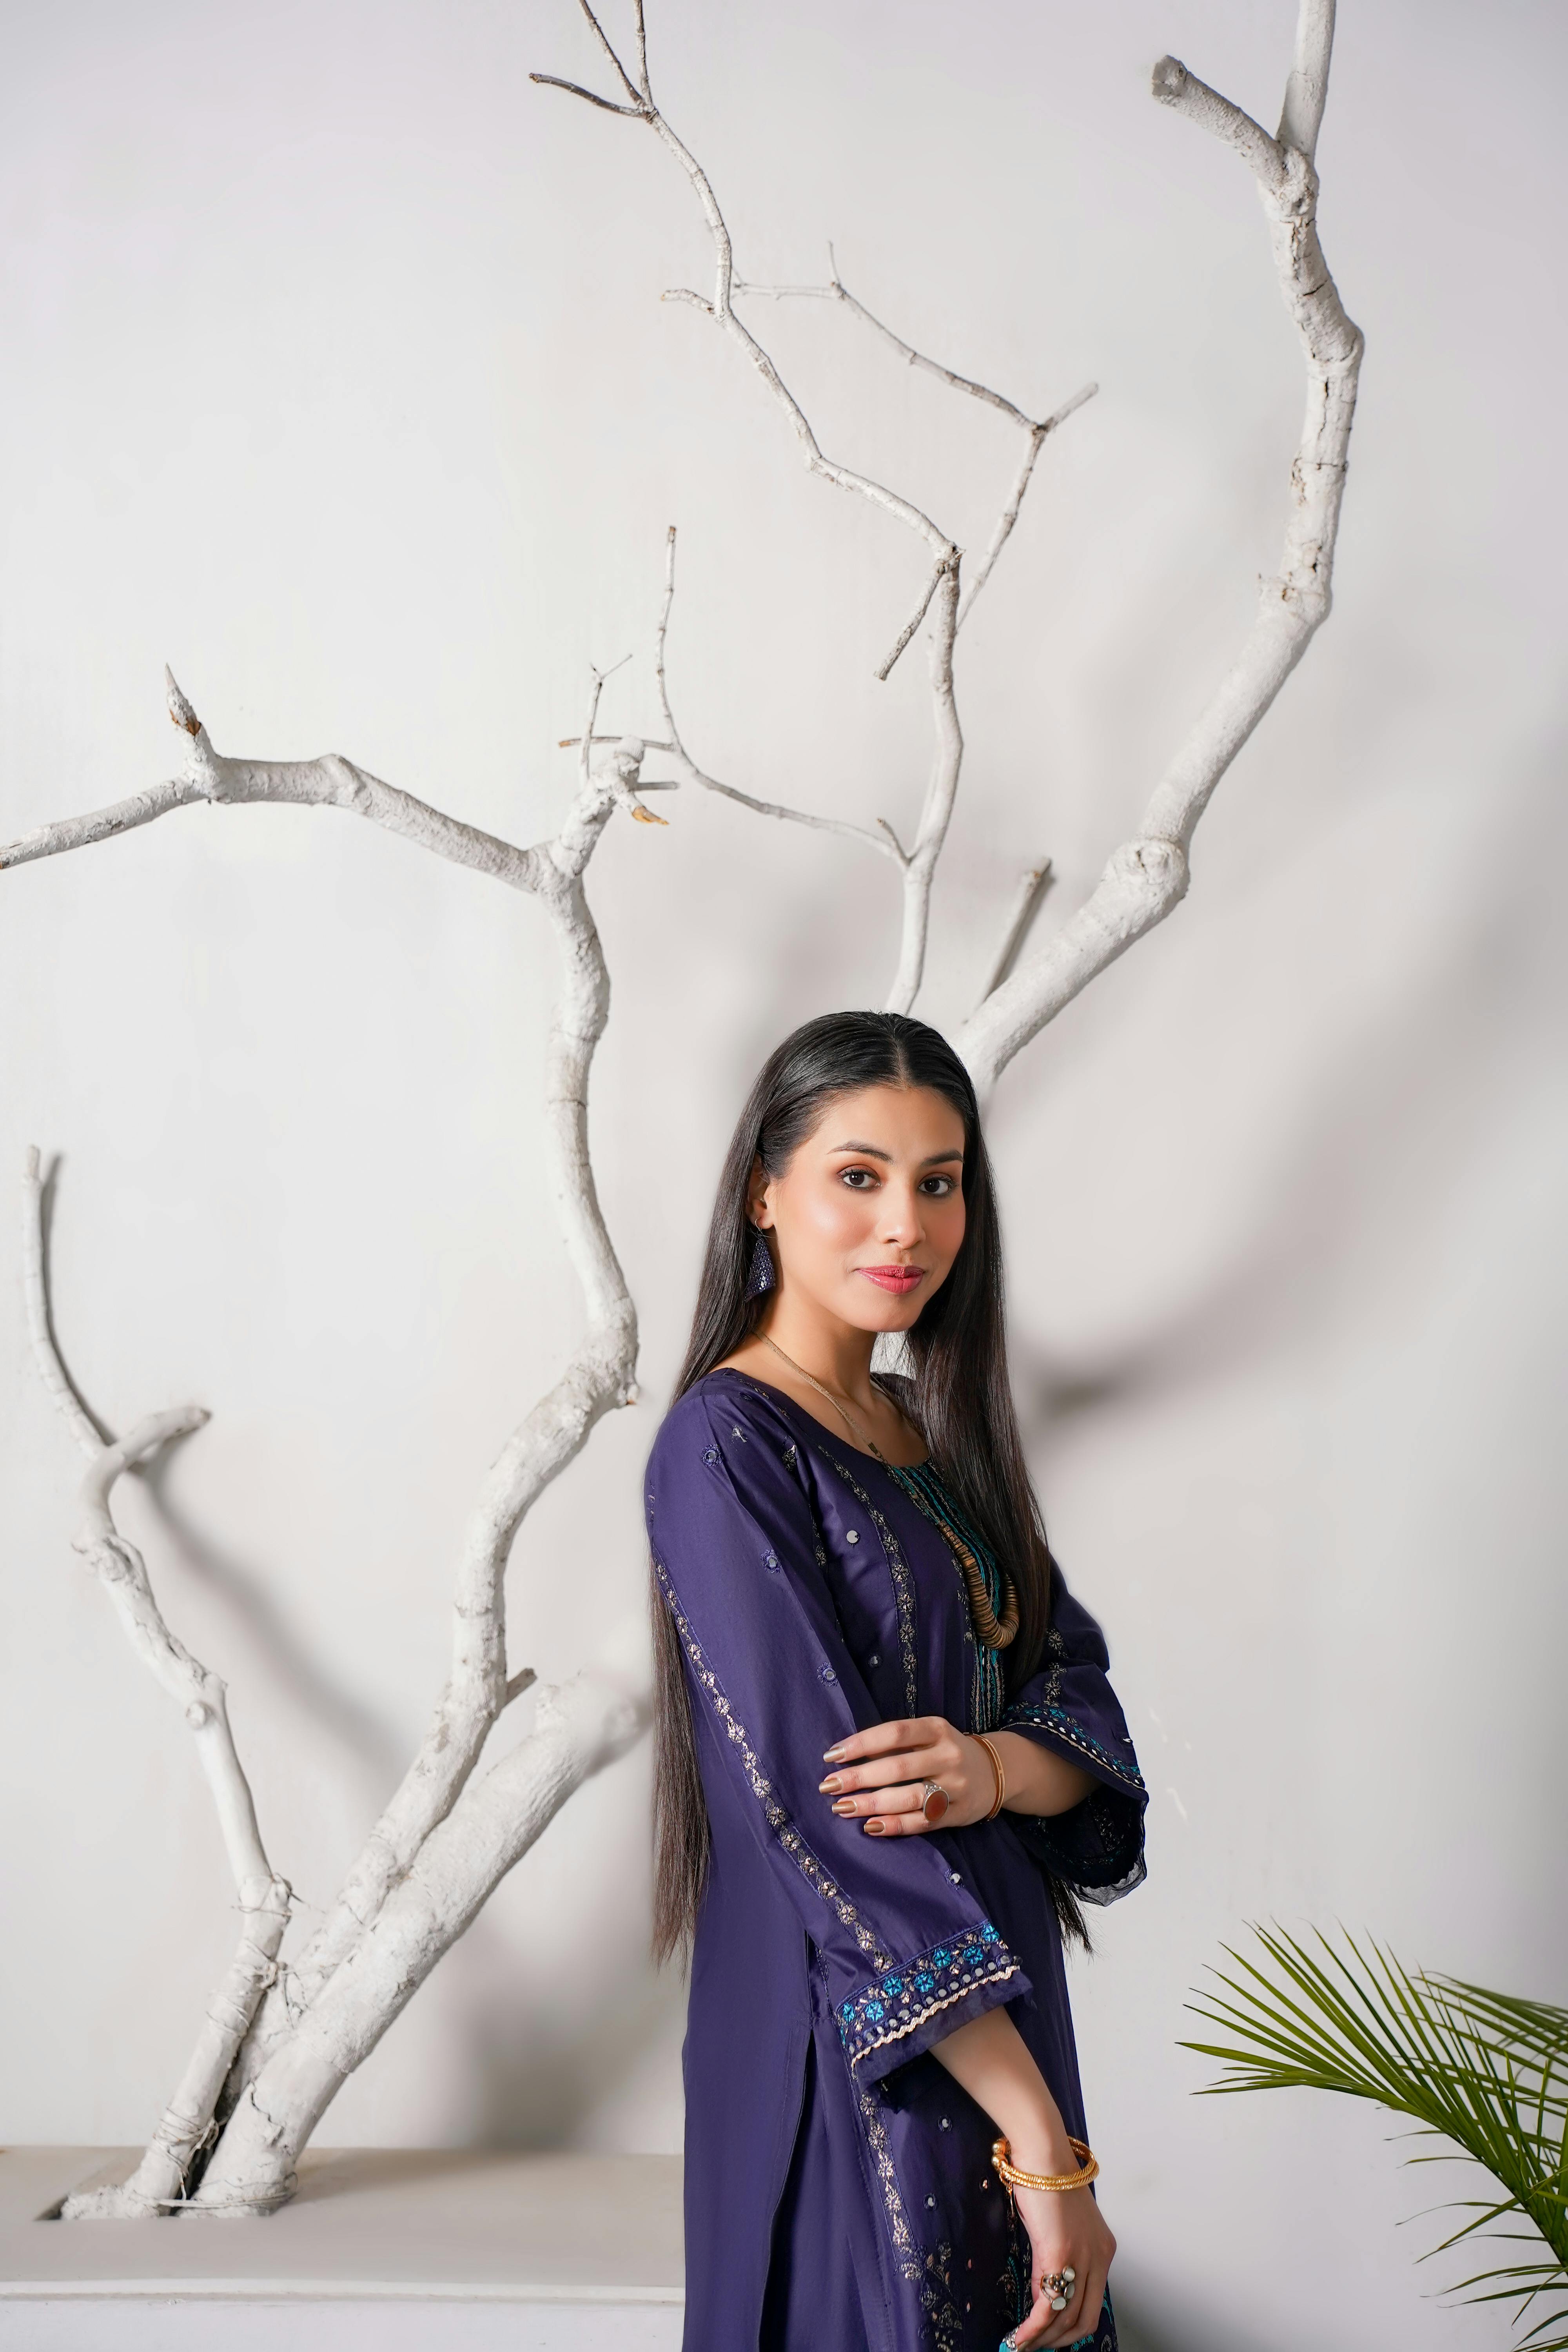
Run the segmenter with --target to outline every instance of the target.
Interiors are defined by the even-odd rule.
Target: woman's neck
[[[759,1326],[758,1335],[782,1352],[795,1366],[835,1391],[869,1409],[877,1397],[870,1370],[876,1334],[824,1317],[804,1303],[780,1297]]]

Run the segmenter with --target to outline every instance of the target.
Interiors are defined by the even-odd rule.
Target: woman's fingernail
[[[879,1819],[873,1818],[867,1822],[866,1828],[867,1833],[872,1835],[881,1835],[885,1833],[882,1822]]]
[[[838,1744],[824,1752],[824,1760],[829,1763],[836,1763],[843,1759],[845,1750],[843,1744]]]
[[[834,1804],[831,1811],[837,1815],[849,1815],[855,1813],[856,1808],[854,1798],[839,1798]]]
[[[837,1775],[829,1775],[819,1783],[819,1791],[836,1796],[841,1789],[841,1782]]]

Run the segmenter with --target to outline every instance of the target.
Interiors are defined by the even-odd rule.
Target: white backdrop
[[[1016,1372],[1047,1517],[1069,1575],[1102,1615],[1152,1789],[1151,1868],[1077,1973],[1091,2124],[1124,2251],[1124,2302],[1160,2347],[1479,2347],[1507,2340],[1499,2315],[1445,2314],[1420,2231],[1434,2176],[1402,2173],[1386,2124],[1308,2096],[1195,2101],[1205,2066],[1176,2048],[1184,1991],[1249,1916],[1365,1927],[1412,1960],[1568,1999],[1555,1777],[1562,1772],[1561,13],[1544,0],[1346,0],[1321,154],[1323,241],[1369,341],[1331,625],[1225,785],[1199,835],[1186,906],[1047,1032],[1004,1080],[992,1122],[1009,1219]],[[160,666],[169,660],[223,748],[277,757],[333,749],[479,824],[528,839],[553,821],[591,662],[637,659],[606,696],[608,723],[655,731],[647,656],[667,523],[681,526],[682,589],[669,650],[694,755],[769,796],[906,821],[927,747],[919,656],[871,677],[912,603],[924,555],[895,527],[805,476],[753,377],[699,314],[656,299],[701,281],[702,226],[684,182],[641,128],[533,88],[528,68],[591,74],[572,0],[59,0],[11,5],[0,78],[0,834],[120,796],[174,771]],[[57,1319],[90,1402],[114,1423],[193,1395],[215,1416],[167,1480],[163,1514],[126,1490],[171,1620],[227,1679],[271,1852],[322,1903],[412,1745],[443,1668],[449,1572],[468,1498],[511,1422],[553,1374],[577,1306],[543,1191],[537,1108],[549,943],[537,908],[336,814],[195,809],[0,883],[0,1176],[31,1139],[65,1154],[55,1227]],[[1045,851],[1058,922],[1140,808],[1251,614],[1255,574],[1273,566],[1301,403],[1255,194],[1237,160],[1155,106],[1148,66],[1165,48],[1272,122],[1289,51],[1292,0],[652,0],[655,82],[761,278],[820,277],[826,241],[874,309],[1039,414],[1096,376],[1103,389],[1047,449],[1030,509],[960,646],[968,764],[921,1011],[966,1011],[1016,872]],[[232,1937],[214,1822],[176,1713],[132,1661],[68,1549],[75,1457],[40,1393],[22,1329],[11,1226],[0,1223],[7,1930],[1,2130],[16,2139],[132,2141],[169,2089]],[[895,950],[894,884],[855,845],[767,824],[689,792],[667,833],[616,822],[590,874],[616,989],[594,1131],[606,1209],[644,1315],[645,1389],[524,1529],[511,1576],[513,1661],[566,1673],[641,1601],[638,1470],[682,1340],[717,1160],[763,1050],[818,1010],[880,1000]],[[681,1990],[646,1961],[646,1748],[572,1804],[328,2116],[326,2141],[679,2146]],[[841,314],[791,305],[763,320],[826,443],[982,545],[1017,452],[1002,421],[903,369]]]

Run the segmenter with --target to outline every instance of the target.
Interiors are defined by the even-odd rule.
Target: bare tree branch
[[[165,673],[170,711],[175,725],[194,740],[181,777],[106,808],[37,829],[0,850],[0,869],[100,842],[199,800],[226,804],[269,803],[335,807],[355,814],[446,859],[531,893],[539,885],[537,855],[459,821],[375,777],[335,752],[309,761],[259,761],[232,759],[219,753],[170,673]]]
[[[1051,862],[1048,858],[1022,874],[995,955],[979,992],[978,1003],[983,1003],[1008,975],[1053,879]]]
[[[1152,92],[1157,100],[1176,108],[1237,150],[1266,192],[1277,194],[1282,186],[1285,169],[1283,150],[1251,116],[1190,72],[1181,61],[1168,55],[1156,64],[1152,76]]]
[[[225,2128],[196,2195],[209,2201],[262,2210],[279,2184],[246,2133],[255,2126],[251,2085],[309,2021],[310,2003],[352,1953],[467,1783],[498,1714],[527,1684],[505,1669],[504,1570],[519,1525],[537,1496],[577,1454],[600,1416],[636,1397],[637,1318],[599,1207],[587,1143],[587,1094],[592,1058],[607,1017],[609,977],[582,885],[587,863],[614,809],[659,824],[637,797],[642,743],[624,737],[598,764],[582,743],[577,790],[556,834],[526,850],[463,824],[333,754],[307,763],[240,761],[217,753],[190,701],[169,677],[170,717],[192,740],[184,774],[176,784],[29,836],[31,856],[81,846],[191,800],[284,802],[349,808],[426,849],[504,881],[542,903],[556,932],[562,962],[547,1061],[545,1113],[556,1209],[588,1312],[586,1335],[554,1385],[521,1423],[493,1467],[471,1519],[456,1580],[451,1667],[424,1741],[331,1907],[285,1979],[271,1969],[289,1909],[257,1844],[241,1893],[246,1934],[184,2080],[132,2185],[82,2210],[144,2210],[187,2193],[206,2148],[216,2099]],[[107,1518],[107,1488],[138,1454],[174,1432],[167,1417],[146,1425],[120,1449],[106,1449],[66,1379],[49,1332],[39,1230],[29,1283],[29,1324],[44,1378],[105,1484],[90,1555],[143,1654],[165,1681],[206,1674],[160,1629],[142,1563]],[[231,1843],[253,1815],[229,1738],[221,1686],[209,1675],[188,1701]],[[586,735],[591,738],[604,675],[594,676]],[[28,1182],[41,1200],[35,1155]]]
[[[599,109],[622,116],[645,117],[647,110],[642,104],[622,104],[609,100],[584,86],[559,77],[531,71],[529,78],[531,82],[543,86],[557,88],[584,100]]]
[[[38,1151],[29,1147],[24,1166],[22,1259],[28,1329],[40,1377],[88,1462],[81,1490],[81,1520],[72,1546],[102,1583],[137,1656],[180,1706],[193,1735],[217,1814],[242,1922],[238,1946],[203,2021],[194,2053],[136,2170],[126,2183],[67,2201],[67,2218],[155,2214],[183,2198],[193,2157],[205,2134],[225,2078],[274,1969],[291,1908],[290,1888],[271,1868],[260,1838],[251,1793],[229,1726],[225,1685],[171,1633],[158,1606],[142,1553],[117,1529],[110,1508],[111,1489],[128,1469],[206,1423],[206,1409],[192,1404],[148,1415],[117,1444],[101,1438],[66,1374],[52,1332],[44,1240],[44,1195]]]
[[[1363,344],[1361,332],[1347,317],[1322,255],[1316,226],[1317,179],[1303,151],[1280,144],[1172,58],[1154,68],[1152,94],[1236,147],[1258,181],[1282,292],[1298,331],[1306,361],[1308,412],[1290,472],[1289,501],[1280,572],[1263,585],[1259,613],[1237,659],[1153,793],[1136,834],[1114,852],[1095,891],[1052,941],[1000,985],[967,1021],[956,1040],[982,1093],[1026,1043],[1097,974],[1172,911],[1186,892],[1190,838],[1215,787],[1271,704],[1330,611],[1332,565]],[[1320,89],[1326,84],[1332,12],[1306,0],[1294,73],[1304,57]]]
[[[991,575],[999,556],[1016,522],[1045,439],[1068,418],[1097,394],[1099,386],[1092,383],[1085,385],[1047,419],[1029,426],[1029,442],[1007,501],[997,521],[984,552],[968,585],[960,608],[957,625],[961,629],[974,603]]]
[[[956,569],[956,562],[943,558],[939,560],[918,606],[876,674],[879,681],[885,682],[925,618],[939,587],[945,577]]]
[[[1097,383],[1087,384],[1045,420],[1037,422],[1005,396],[976,381],[962,375],[914,348],[868,310],[842,283],[830,246],[829,255],[834,275],[827,285],[762,285],[735,281],[732,291],[738,295],[751,294],[772,299],[817,299],[839,302],[868,325],[910,364],[994,407],[1022,427],[1030,439],[1006,505],[991,537],[984,555],[963,598],[957,625],[961,628],[1016,523],[1045,438],[1099,392]],[[877,675],[884,680],[907,643],[911,628]],[[911,627],[918,627],[924,606]]]
[[[661,711],[668,731],[668,741],[657,746],[675,758],[686,781],[734,802],[761,815],[843,835],[866,844],[884,855],[902,855],[874,832],[853,823],[766,802],[710,776],[698,767],[686,751],[673,715],[668,694],[666,663],[667,638],[675,593],[676,529],[672,524],[667,533],[665,589],[655,635],[655,676]]]
[[[646,93],[628,75],[616,51],[605,34],[588,0],[578,0],[582,11],[605,57],[614,68],[633,104],[633,110],[638,110],[646,101]],[[639,39],[639,52],[646,84],[646,37],[643,31],[642,8],[639,1],[637,7],[637,29]]]
[[[1315,161],[1317,141],[1326,101],[1335,21],[1335,0],[1301,0],[1293,62],[1288,81],[1278,134],[1279,146],[1294,148],[1310,162]]]

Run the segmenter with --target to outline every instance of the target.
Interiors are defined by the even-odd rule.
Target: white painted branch
[[[913,850],[906,854],[887,820],[878,821],[886,840],[838,821],[813,818],[752,798],[702,774],[684,751],[669,705],[664,669],[664,645],[673,592],[673,534],[656,664],[663,710],[675,758],[688,780],[721,792],[760,814],[856,835],[893,854],[901,868],[902,899],[900,953],[887,1003],[890,1010],[910,1011],[923,979],[932,885],[952,814],[964,749],[953,688],[953,647],[961,613],[960,548],[925,512],[879,482],[826,458],[809,422],[769,354],[735,312],[734,297],[745,291],[824,293],[853,310],[907,361],[1001,411],[1030,435],[1030,447],[993,535],[969,604],[989,576],[1014,527],[1044,438],[1094,393],[1088,386],[1044,423],[1036,423],[1006,397],[931,360],[889,330],[842,286],[834,263],[832,286],[826,289],[747,287],[735,269],[732,242],[710,181],[647,95],[645,69],[642,90],[647,120],[686,173],[707,220],[714,253],[714,283],[710,299],[686,289],[668,289],[665,299],[690,303],[719,323],[756,368],[805,450],[808,469],[882,508],[922,537],[935,556],[934,568],[918,607],[876,674],[885,681],[934,604],[938,618],[932,636],[931,683],[937,751]],[[630,95],[638,95],[586,0],[578,3]],[[639,4],[638,39],[645,39]]]
[[[287,1891],[268,1868],[228,1729],[223,1690],[163,1629],[140,1558],[114,1531],[106,1508],[110,1485],[132,1458],[205,1417],[198,1410],[146,1423],[120,1447],[106,1447],[69,1387],[50,1338],[37,1214],[28,1263],[28,1319],[47,1381],[94,1465],[90,1556],[145,1660],[185,1704],[231,1848],[245,1919],[240,1949],[215,2001],[194,2059],[133,2183],[83,2211],[147,2210],[181,2198],[221,2092],[226,2112],[347,1958],[461,1793],[499,1713],[532,1681],[531,1670],[506,1675],[503,1573],[521,1519],[540,1493],[572,1461],[604,1412],[636,1397],[637,1318],[598,1204],[586,1136],[591,1061],[608,1013],[609,979],[582,878],[608,817],[617,806],[645,823],[662,824],[637,796],[643,742],[619,738],[604,761],[593,760],[593,726],[603,680],[595,677],[575,793],[557,834],[526,851],[461,824],[335,756],[300,764],[240,761],[219,755],[178,686],[168,680],[171,715],[194,744],[180,786],[47,830],[49,852],[79,846],[190,799],[284,801],[350,807],[434,852],[492,875],[540,900],[556,930],[561,974],[548,1048],[545,1108],[553,1193],[567,1250],[584,1291],[588,1328],[556,1382],[519,1426],[490,1472],[468,1526],[456,1582],[451,1667],[423,1744],[298,1965],[280,1979],[271,1966],[288,1916]],[[27,1171],[35,1211],[42,1201],[36,1154]]]
[[[1290,471],[1289,507],[1280,573],[1264,585],[1258,616],[1238,656],[1155,789],[1135,835],[1114,852],[1095,891],[1058,936],[993,992],[963,1026],[956,1042],[983,1094],[1024,1045],[1105,967],[1171,912],[1186,892],[1191,836],[1214,790],[1268,709],[1330,611],[1332,563],[1363,338],[1346,315],[1321,250],[1316,226],[1317,180],[1305,152],[1270,139],[1256,122],[1169,58],[1153,70],[1153,95],[1234,145],[1258,180],[1282,292],[1298,331],[1307,364],[1307,418]],[[1294,72],[1325,87],[1332,12],[1307,0]]]
[[[738,317],[733,307],[735,276],[731,238],[709,178],[649,97],[636,88],[586,0],[578,0],[584,15],[635,105],[630,110],[649,123],[688,177],[707,221],[714,250],[714,291],[710,301],[685,289],[669,289],[664,299],[691,302],[712,317],[756,369],[801,446],[808,470],[839,488],[867,499],[921,536],[938,557],[956,558],[957,551],[937,524],[918,507],[880,483],[831,459],[824,454],[805,414],[784,383],[771,356]],[[531,80],[564,88],[557,78],[533,74]]]
[[[106,808],[37,829],[0,849],[0,869],[95,843],[144,824],[192,802],[294,803],[346,809],[444,858],[526,890],[534,887],[533,853],[471,827],[368,773],[337,753],[298,763],[235,760],[218,753],[173,677],[165,673],[170,712],[174,723],[193,739],[185,767],[179,778]]]
[[[902,920],[900,960],[885,1005],[887,1010],[909,1013],[921,985],[928,940],[931,893],[954,806],[964,746],[953,688],[953,655],[960,593],[957,565],[942,572],[936,598],[936,625],[931,634],[931,667],[936,751],[915,844],[904,861]]]
[[[114,1525],[110,1505],[113,1486],[127,1470],[207,1422],[206,1409],[193,1404],[146,1416],[118,1444],[101,1438],[66,1376],[51,1328],[43,1234],[43,1191],[38,1151],[29,1147],[24,1167],[22,1263],[28,1328],[40,1376],[89,1463],[82,1483],[82,1517],[72,1545],[104,1586],[136,1654],[183,1710],[213,1797],[242,1916],[239,1947],[207,2011],[192,2057],[140,2163],[126,2184],[66,2201],[65,2219],[160,2213],[182,2197],[193,2157],[207,2133],[221,2087],[273,1969],[289,1915],[291,1891],[272,1870],[261,1842],[251,1795],[228,1723],[225,1685],[171,1633],[155,1601],[142,1556]]]
[[[279,1953],[290,1913],[290,1894],[286,1883],[274,1879],[256,1903],[239,1902],[242,1923],[238,1947],[208,2007],[188,2065],[134,2172],[125,2183],[82,2192],[65,2200],[61,2217],[68,2221],[164,2216],[184,2204],[193,2166],[213,2137],[215,2106],[265,1990],[277,1980]]]
[[[1278,132],[1279,144],[1298,150],[1310,163],[1315,161],[1317,141],[1326,101],[1335,21],[1335,0],[1301,0],[1294,54]]]
[[[895,845],[890,851],[889,840],[860,825],[762,800],[714,778],[699,768],[686,750],[673,715],[668,692],[666,662],[668,631],[675,593],[676,529],[672,524],[668,530],[666,547],[666,582],[655,638],[655,674],[661,712],[668,730],[668,742],[650,746],[673,755],[686,781],[734,802],[761,815],[853,838],[886,855],[900,856]]]
[[[592,1058],[608,1014],[609,978],[581,877],[615,806],[640,814],[635,787],[643,745],[622,738],[601,767],[590,759],[601,678],[595,677],[580,751],[578,791],[557,835],[527,853],[531,886],[557,931],[561,979],[552,1017],[546,1073],[546,1117],[552,1192],[569,1255],[583,1288],[588,1320],[586,1335],[555,1383],[514,1432],[489,1475],[466,1533],[454,1600],[451,1667],[423,1742],[332,1904],[296,1963],[264,2002],[225,2095],[237,2120],[244,2115],[247,2087],[293,2037],[392,1894],[418,1864],[428,1839],[447,1818],[473,1770],[494,1721],[522,1684],[506,1675],[504,1577],[516,1532],[533,1501],[575,1457],[604,1412],[636,1400],[637,1316],[600,1211],[588,1148],[587,1097]],[[229,2123],[212,2163],[227,2179]]]
[[[979,992],[978,1003],[983,1003],[1008,975],[1052,880],[1052,864],[1048,858],[1022,875],[1009,911],[999,947]]]
[[[994,389],[963,376],[914,348],[868,310],[842,283],[829,247],[834,274],[828,292],[877,333],[913,368],[931,374],[948,384],[999,410],[1028,432],[1036,430],[1034,422],[1022,409]],[[794,289],[749,288],[744,290],[781,294]]]
[[[916,349],[868,310],[842,283],[830,246],[829,252],[834,276],[825,286],[759,285],[735,280],[732,292],[774,299],[815,299],[837,301],[857,315],[905,360],[906,363],[990,405],[1021,426],[1028,436],[1028,446],[1006,504],[993,532],[984,555],[963,598],[958,623],[959,628],[990,574],[1016,521],[1045,439],[1099,391],[1097,383],[1088,383],[1044,421],[1036,422],[1010,400],[989,386],[962,375]],[[925,604],[877,676],[884,680],[924,614]],[[936,584],[933,577],[926,604]]]
[[[957,625],[961,629],[975,601],[985,585],[1016,524],[1040,452],[1047,436],[1098,393],[1098,384],[1091,383],[1082,387],[1047,419],[1029,426],[1029,442],[1010,493],[983,555],[970,581],[960,609]]]
[[[469,1784],[446,1820],[425,1841],[416,1862],[387,1896],[374,1922],[290,2034],[274,2049],[240,2099],[195,2200],[201,2210],[241,2216],[270,2211],[292,2194],[297,2158],[338,2088],[364,2060],[447,1949],[462,1934],[500,1881],[529,1848],[583,1781],[625,1753],[642,1734],[650,1709],[641,1664],[630,1671],[592,1669],[563,1686],[541,1688],[534,1727],[511,1753]]]
[[[956,559],[940,558],[921,598],[913,614],[876,673],[879,682],[885,682],[923,621],[943,580],[957,570]]]

